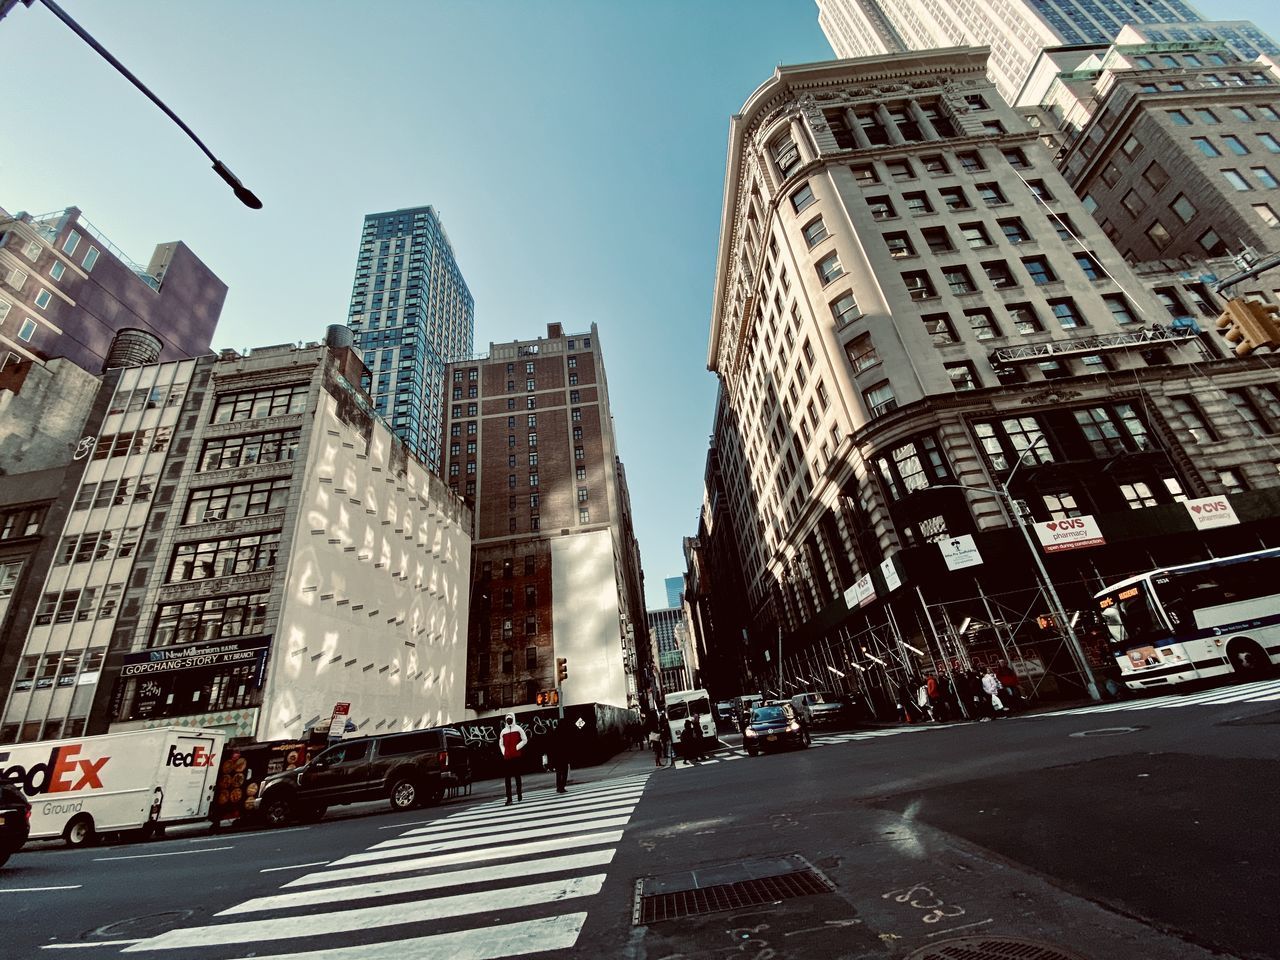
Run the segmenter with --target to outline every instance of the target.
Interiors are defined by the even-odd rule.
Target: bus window
[[[1113,647],[1124,649],[1142,644],[1153,644],[1163,641],[1170,633],[1164,628],[1146,584],[1140,581],[1104,598],[1101,613],[1110,635]]]

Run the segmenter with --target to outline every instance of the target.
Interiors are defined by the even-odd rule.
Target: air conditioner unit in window
[[[203,518],[203,522],[214,522],[223,520],[224,516],[220,513],[211,511],[206,513]]]

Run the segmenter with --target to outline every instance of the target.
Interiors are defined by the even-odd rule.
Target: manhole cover
[[[1068,736],[1077,738],[1111,736],[1118,736],[1138,732],[1147,728],[1140,726],[1125,726],[1119,727],[1101,728],[1073,733]]]
[[[632,924],[639,925],[730,910],[805,896],[830,892],[836,888],[823,874],[798,855],[724,864],[660,877],[644,878],[637,881]]]
[[[910,954],[906,960],[1083,960],[1079,955],[1052,945],[1017,938],[972,936],[958,938],[927,946]]]

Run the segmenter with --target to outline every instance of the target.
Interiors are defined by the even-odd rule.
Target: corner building
[[[747,591],[755,675],[778,675],[762,658],[781,628],[787,639],[783,660],[818,647],[825,657],[792,675],[825,675],[885,637],[906,638],[944,664],[953,658],[959,623],[992,620],[977,594],[1048,610],[1033,594],[1030,557],[999,490],[1004,484],[1031,522],[1092,516],[1105,534],[1105,545],[1046,558],[1071,610],[1089,610],[1088,590],[1131,570],[1276,543],[1280,397],[1264,359],[1223,359],[1220,343],[1191,320],[1178,321],[1132,271],[1069,188],[1034,131],[999,97],[985,75],[986,50],[955,49],[779,68],[732,120],[708,362],[723,384],[714,443]],[[1197,532],[1184,502],[1209,495],[1228,495],[1242,522],[1221,531]],[[973,535],[982,566],[952,572],[938,543]]]
[[[474,583],[468,642],[467,706],[480,713],[536,703],[538,694],[556,688],[556,658],[567,659],[569,676],[561,691],[566,703],[603,703],[625,708],[643,702],[641,651],[649,649],[638,548],[633,531],[625,474],[618,455],[597,329],[575,334],[552,322],[545,338],[490,345],[487,356],[452,363],[448,369],[446,481],[475,510]]]

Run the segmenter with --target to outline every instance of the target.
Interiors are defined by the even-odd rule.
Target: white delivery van
[[[150,836],[167,824],[206,818],[217,783],[225,734],[197,728],[168,727],[62,740],[0,745],[0,780],[18,787],[32,804],[30,839],[62,837],[73,847],[92,843],[99,834],[139,830]]]

